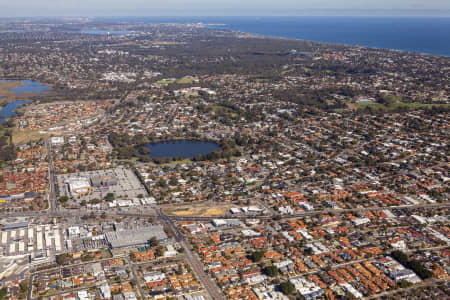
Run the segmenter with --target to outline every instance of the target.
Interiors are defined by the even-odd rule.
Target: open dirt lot
[[[164,212],[169,215],[182,216],[197,216],[206,217],[221,216],[227,214],[230,208],[237,206],[232,205],[217,205],[217,206],[205,204],[204,205],[190,206],[182,206],[175,208],[170,208],[164,209]]]

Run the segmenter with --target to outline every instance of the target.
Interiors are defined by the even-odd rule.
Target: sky
[[[450,17],[450,0],[274,0],[163,0],[40,0],[0,0],[0,17],[24,17],[47,16],[86,16],[90,17],[97,16],[273,16],[332,15],[391,16],[441,16]]]

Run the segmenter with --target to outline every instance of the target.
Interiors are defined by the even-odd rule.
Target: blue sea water
[[[383,18],[367,17],[287,17],[283,18],[256,18],[238,19],[228,24],[214,27],[272,36],[292,38],[325,42],[365,46],[379,48],[403,50],[422,53],[450,56],[450,18],[399,18],[387,17]]]
[[[302,17],[164,17],[116,18],[124,21],[129,20],[137,20],[145,22],[164,23],[188,23],[223,24],[219,26],[215,25],[210,27],[233,30],[270,36],[335,43],[390,49],[403,50],[437,55],[450,56],[450,18],[410,17],[311,17],[300,16]]]

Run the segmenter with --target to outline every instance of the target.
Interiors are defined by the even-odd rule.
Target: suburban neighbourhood
[[[244,299],[254,300],[323,299],[448,299],[450,292],[450,59],[446,57],[370,48],[274,38],[211,28],[201,24],[106,23],[75,19],[50,23],[28,22],[26,32],[15,32],[22,22],[0,22],[0,104],[2,111],[0,134],[0,299],[92,300],[177,299],[197,300]],[[7,106],[23,100],[11,116],[4,115]],[[28,88],[31,82],[47,89],[13,92],[18,88]],[[106,30],[109,34],[85,34],[85,30]]]

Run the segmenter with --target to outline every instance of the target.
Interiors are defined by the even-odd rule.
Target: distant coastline
[[[201,26],[207,28],[229,30],[257,36],[292,39],[353,46],[358,46],[370,48],[403,51],[428,55],[434,55],[446,57],[450,57],[450,17],[409,17],[401,16],[397,17],[391,16],[387,17],[329,16],[267,17],[181,17],[167,17],[126,17],[94,18],[94,20],[104,21],[111,20],[125,22],[138,22],[173,24],[187,24]],[[86,33],[109,34],[113,35],[132,33],[127,31],[101,30],[97,32],[92,31]],[[3,33],[21,31],[15,30],[2,30]]]
[[[216,29],[223,29],[270,37],[285,38],[364,47],[382,49],[404,51],[422,54],[450,57],[450,39],[448,33],[450,29],[450,18],[394,17],[373,17],[369,18],[361,17],[264,17],[258,18],[254,17],[244,18],[231,17],[227,18],[218,18],[217,22],[225,25],[206,25],[208,23],[213,23],[211,19],[205,18],[205,27]]]
[[[268,37],[284,38],[363,47],[380,49],[404,51],[422,54],[450,57],[450,17],[422,17],[392,16],[384,17],[370,16],[302,16],[294,17],[290,16],[276,17],[260,16],[240,17],[180,17],[167,16],[163,17],[131,17],[109,18],[97,18],[101,20],[137,21],[155,23],[190,24],[200,24],[207,28],[228,30]]]

